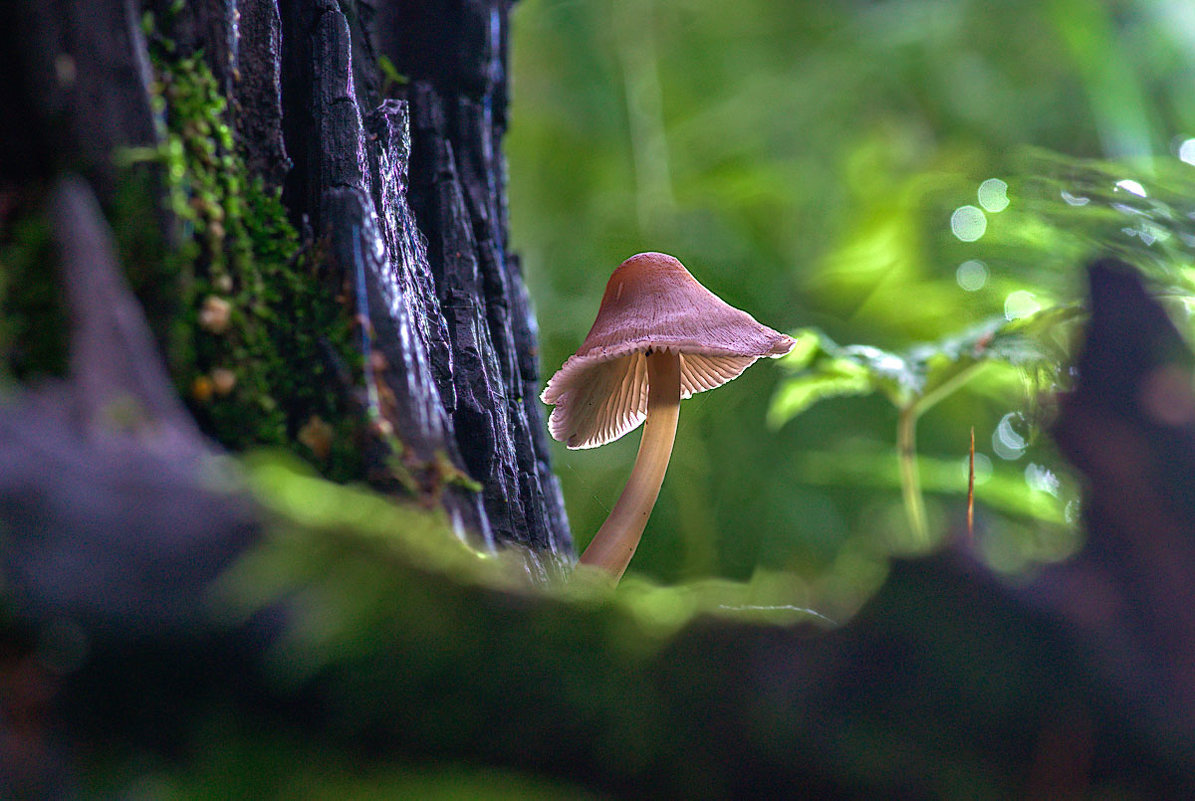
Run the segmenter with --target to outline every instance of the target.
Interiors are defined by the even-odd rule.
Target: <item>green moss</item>
[[[249,173],[229,120],[228,104],[202,53],[183,55],[150,15],[144,21],[154,75],[150,96],[163,143],[157,147],[124,149],[113,156],[120,175],[106,209],[126,276],[145,310],[178,389],[204,431],[233,452],[261,446],[281,447],[313,462],[326,477],[339,481],[367,479],[364,454],[371,439],[387,444],[395,456],[370,479],[411,494],[434,496],[446,482],[469,486],[439,461],[416,463],[384,425],[372,434],[369,421],[351,399],[363,379],[349,291],[338,272],[328,268],[319,243],[301,241],[277,192]],[[0,219],[0,375],[20,381],[43,375],[64,375],[67,367],[69,328],[60,283],[51,265],[57,264],[42,190],[30,189]]]
[[[15,212],[9,220],[0,220],[0,373],[10,379],[27,380],[45,376],[62,376],[67,370],[69,323],[62,303],[59,285],[52,270],[57,259],[49,225],[40,203],[35,206]]]
[[[171,261],[181,299],[169,346],[171,368],[181,391],[204,430],[233,451],[261,445],[282,446],[314,461],[327,476],[341,481],[362,476],[363,421],[348,407],[345,375],[356,375],[360,359],[351,343],[352,315],[341,305],[346,293],[331,283],[313,243],[301,243],[276,190],[266,189],[259,178],[249,176],[228,119],[227,103],[201,53],[181,57],[168,39],[151,35],[154,105],[162,124],[166,144],[151,153],[133,153],[133,158],[152,159],[161,165],[169,211],[178,225]]]
[[[226,101],[201,53],[181,57],[168,39],[151,35],[151,59],[155,68],[154,105],[162,120],[166,144],[151,156],[162,164],[170,212],[180,225],[173,257],[183,298],[170,350],[172,367],[180,388],[204,430],[233,451],[262,446],[281,446],[313,461],[327,477],[340,481],[366,479],[385,489],[435,499],[447,484],[477,491],[481,488],[442,457],[420,462],[393,434],[393,421],[370,420],[349,398],[363,380],[350,292],[340,272],[329,269],[319,242],[301,242],[277,193],[249,175],[228,120]],[[368,476],[362,455],[371,444],[391,453]]]

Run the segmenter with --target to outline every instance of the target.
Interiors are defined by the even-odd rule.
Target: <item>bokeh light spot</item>
[[[1023,318],[1035,313],[1041,309],[1041,304],[1032,293],[1024,290],[1019,290],[1011,293],[1006,297],[1004,307],[1005,316],[1008,321]]]
[[[994,431],[992,437],[993,451],[1001,458],[1009,461],[1018,459],[1024,454],[1027,444],[1025,438],[1013,428],[1013,420],[1020,417],[1018,413],[1007,413],[1001,420]]]
[[[959,265],[956,272],[956,280],[959,286],[966,291],[973,292],[978,290],[985,286],[988,278],[988,269],[984,262],[977,260],[967,260]]]
[[[1132,179],[1122,179],[1116,183],[1116,189],[1123,190],[1142,198],[1147,197],[1147,193],[1143,186],[1139,182]]]
[[[974,458],[975,482],[976,486],[981,486],[991,479],[993,472],[993,466],[990,458],[984,452],[976,451]],[[963,457],[960,461],[961,478],[964,482],[968,480],[971,466],[970,455]]]
[[[1178,155],[1180,160],[1188,164],[1195,165],[1195,138],[1188,138],[1181,143],[1178,150]]]
[[[1000,212],[1007,208],[1010,202],[1007,196],[1008,183],[995,177],[984,181],[980,185],[978,191],[978,200],[983,209],[989,212],[996,213]]]
[[[972,205],[963,205],[954,210],[950,222],[952,233],[960,240],[966,242],[974,242],[981,238],[986,231],[987,223],[986,217],[981,209]]]
[[[1057,475],[1049,469],[1035,463],[1030,463],[1026,468],[1024,473],[1026,484],[1033,490],[1047,493],[1057,497],[1060,492],[1061,483]]]

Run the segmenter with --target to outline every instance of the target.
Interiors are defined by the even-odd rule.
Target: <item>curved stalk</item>
[[[917,398],[899,410],[897,433],[897,444],[902,496],[910,527],[919,546],[923,547],[929,543],[929,529],[924,499],[921,486],[916,443],[916,427],[919,417],[926,411],[970,381],[988,362],[980,361],[968,366],[929,392]]]
[[[915,404],[901,409],[898,419],[897,443],[903,501],[910,526],[918,546],[923,547],[928,543],[929,538],[924,501],[921,488],[916,446],[916,426],[919,410]]]
[[[656,351],[647,355],[648,391],[647,415],[636,460],[630,477],[614,508],[581,557],[580,563],[602,568],[612,574],[616,582],[623,574],[636,549],[661,487],[673,446],[679,413],[680,393],[680,358],[678,353]]]

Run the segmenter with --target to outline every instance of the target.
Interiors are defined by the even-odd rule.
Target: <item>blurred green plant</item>
[[[29,380],[36,377],[65,374],[68,362],[67,334],[69,330],[68,319],[53,282],[46,279],[45,265],[52,262],[54,255],[51,231],[42,210],[27,214],[8,226],[0,226],[0,380]]]
[[[781,574],[758,573],[751,582],[707,580],[669,588],[636,577],[613,591],[604,572],[581,567],[570,582],[538,588],[528,586],[524,563],[516,547],[489,554],[475,549],[454,531],[443,509],[396,501],[362,486],[340,485],[322,478],[310,466],[284,451],[253,451],[240,458],[250,492],[270,517],[269,535],[225,574],[213,595],[213,609],[238,622],[272,604],[288,602],[307,609],[294,620],[316,622],[317,626],[295,626],[289,639],[279,645],[279,669],[298,678],[371,647],[377,630],[412,631],[429,618],[421,616],[442,602],[428,593],[453,593],[460,585],[612,608],[661,640],[701,614],[767,623],[830,623],[824,615],[792,605],[790,582]]]
[[[399,73],[392,60],[384,54],[377,57],[377,65],[383,77],[383,82],[380,91],[383,96],[392,96],[399,87],[406,86],[410,81],[409,76]]]
[[[1021,319],[994,319],[955,337],[917,347],[900,354],[865,345],[840,346],[814,328],[796,332],[797,346],[781,363],[794,374],[780,383],[767,417],[773,428],[782,426],[822,399],[838,396],[881,393],[898,411],[896,440],[901,492],[910,528],[922,548],[930,543],[916,444],[916,428],[919,418],[941,401],[963,388],[985,368],[1004,366],[1000,381],[1020,383],[1023,373],[1058,370],[1068,354],[1062,343],[1071,340],[1064,332],[1082,315],[1078,306],[1064,306],[1044,310]]]

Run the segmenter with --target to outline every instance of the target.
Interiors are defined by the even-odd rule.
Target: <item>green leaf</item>
[[[841,396],[870,394],[873,390],[872,382],[865,370],[848,359],[828,360],[818,371],[811,371],[786,381],[778,390],[768,410],[768,424],[774,428],[778,428],[824,398]]]
[[[883,391],[892,403],[899,408],[906,405],[923,392],[925,380],[921,366],[907,358],[895,353],[866,345],[852,345],[841,349],[842,358],[848,359],[867,371],[873,390]]]
[[[823,333],[814,329],[804,329],[794,333],[797,343],[792,352],[781,361],[782,366],[798,373],[783,382],[772,401],[768,414],[768,423],[776,429],[823,398],[853,395],[866,395],[878,390],[883,392],[898,406],[919,391],[922,380],[907,360],[897,354],[867,345],[839,346]]]
[[[796,465],[795,476],[802,484],[859,488],[864,487],[895,491],[900,489],[900,477],[896,460],[881,452],[862,451],[807,451]],[[975,492],[976,503],[1004,514],[1058,526],[1066,526],[1065,506],[1077,493],[1069,487],[1059,497],[1027,487],[1023,471],[1007,465],[997,465],[993,473],[977,482]],[[949,458],[920,455],[917,459],[923,489],[929,494],[965,499],[967,492],[967,479],[965,465],[961,457]]]
[[[384,77],[386,83],[392,85],[405,85],[409,83],[409,77],[403,74],[399,73],[392,60],[387,55],[380,55],[377,59],[377,64]]]
[[[1003,318],[993,319],[979,325],[958,336],[948,338],[936,344],[919,346],[910,353],[910,359],[925,366],[926,382],[920,403],[923,411],[960,388],[986,363],[1000,363],[1025,370],[1062,363],[1068,357],[1073,326],[1085,313],[1079,306],[1068,305],[1047,308],[1025,317],[1009,321]]]
[[[783,381],[769,408],[768,423],[777,428],[824,398],[883,392],[899,410],[916,403],[918,414],[959,389],[986,363],[1002,363],[1025,370],[1061,363],[1068,356],[1074,325],[1084,314],[1080,306],[1054,306],[1016,320],[997,318],[936,342],[915,346],[903,355],[866,345],[839,346],[816,329],[796,331],[797,347],[780,363],[797,374]]]
[[[780,365],[786,369],[797,371],[805,368],[822,352],[821,345],[824,335],[815,329],[805,328],[792,333],[795,343],[794,347],[784,356],[779,361]]]
[[[841,355],[843,350],[817,329],[803,329],[792,333],[797,342],[791,352],[781,359],[781,366],[798,373],[781,384],[768,410],[768,424],[774,428],[778,428],[823,398],[839,396],[869,394],[873,389],[871,378],[866,367],[856,359]]]

